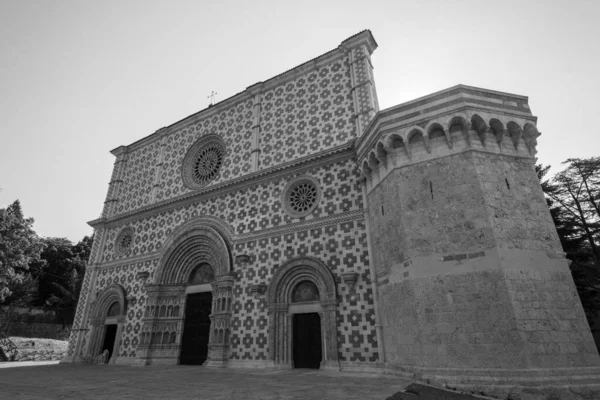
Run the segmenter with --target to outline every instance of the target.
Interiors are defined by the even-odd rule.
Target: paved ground
[[[402,378],[386,376],[304,370],[267,371],[261,370],[213,369],[190,366],[152,366],[146,367],[83,365],[76,364],[60,364],[56,365],[24,366],[17,368],[5,368],[0,371],[0,399],[111,399],[145,399],[150,400],[157,399],[272,400],[276,399],[384,400],[409,385],[410,381]]]

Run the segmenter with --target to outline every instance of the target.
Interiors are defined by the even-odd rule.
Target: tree
[[[547,184],[545,192],[553,201],[560,205],[562,209],[573,221],[579,228],[579,232],[585,239],[589,248],[589,256],[598,269],[600,266],[600,157],[585,159],[569,159],[562,164],[567,164],[567,168],[555,175],[550,184]]]
[[[21,206],[19,200],[17,200],[5,209],[0,209],[0,304],[12,293],[14,288],[22,283],[26,276],[30,263],[39,260],[40,254],[43,248],[43,244],[38,237],[32,227],[34,220],[31,218],[24,218]]]
[[[41,255],[41,259],[31,265],[32,273],[38,278],[38,290],[34,305],[43,307],[54,312],[58,319],[64,324],[70,324],[73,318],[85,272],[85,266],[89,258],[93,238],[86,236],[81,241],[74,245],[68,240],[64,238],[47,238],[43,239],[46,246]]]
[[[569,159],[571,165],[564,171],[556,175],[552,181],[544,179],[549,170],[550,166],[536,165],[536,169],[554,222],[564,251],[571,262],[570,269],[590,326],[594,324],[600,310],[600,269],[597,264],[598,258],[594,253],[593,246],[598,240],[597,220],[595,216],[593,202],[598,198],[598,192],[593,191],[597,186],[598,180],[587,173],[592,169],[586,169],[579,163],[583,160]],[[580,179],[581,188],[576,185],[576,179]]]

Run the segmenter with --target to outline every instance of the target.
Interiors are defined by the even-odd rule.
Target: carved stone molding
[[[135,305],[137,300],[135,296],[131,295],[130,295],[126,297],[127,303],[129,305],[133,306]]]
[[[267,292],[267,304],[269,312],[270,325],[269,332],[269,361],[275,366],[281,368],[293,368],[292,351],[292,319],[293,315],[290,311],[293,289],[302,281],[309,281],[315,284],[319,292],[319,300],[315,303],[320,309],[323,349],[321,368],[339,369],[336,320],[336,290],[334,278],[325,264],[316,258],[310,257],[299,257],[290,260],[280,267],[273,276]]]
[[[244,254],[236,256],[236,264],[246,264],[250,262],[250,255],[246,254]]]
[[[256,285],[251,285],[250,288],[251,295],[258,299],[259,298],[265,294],[267,286],[264,284],[254,284]]]
[[[343,282],[351,289],[349,290],[354,290],[354,288],[358,278],[358,273],[354,272],[349,272],[347,273],[343,273],[341,274]]]
[[[148,271],[141,271],[136,274],[137,279],[143,280],[141,281],[145,284],[150,274]]]

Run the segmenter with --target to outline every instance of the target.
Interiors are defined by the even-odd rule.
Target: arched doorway
[[[321,322],[322,308],[319,302],[319,291],[315,283],[310,280],[305,280],[298,283],[292,291],[292,303],[289,308],[289,312],[293,315],[292,326],[292,364],[294,368],[319,368],[322,361],[322,335]]]
[[[231,303],[234,275],[231,271],[231,261],[230,244],[226,230],[213,219],[202,218],[188,222],[174,233],[164,246],[153,284],[147,286],[148,299],[146,312],[150,317],[145,318],[138,353],[142,363],[147,365],[159,363],[168,364],[203,364],[209,366],[221,366],[227,363],[229,352],[228,334],[231,309],[223,306]],[[173,315],[168,314],[169,307],[173,308]]]
[[[208,348],[209,344],[212,306],[212,284],[215,280],[214,275],[214,271],[211,265],[207,263],[201,263],[192,272],[188,280],[188,284],[186,291],[185,317],[182,335],[180,355],[179,360],[180,364],[203,364],[206,360],[208,356]]]
[[[120,344],[120,340],[126,313],[126,299],[124,287],[114,283],[98,294],[96,300],[92,306],[92,311],[90,320],[91,324],[91,328],[89,344],[85,354],[92,357],[96,357],[106,349],[109,353],[109,363],[114,364],[118,357],[118,352]]]
[[[339,369],[335,312],[337,306],[335,284],[332,274],[322,262],[312,257],[300,257],[289,261],[276,271],[269,286],[267,296],[270,319],[269,340],[269,358],[274,367],[285,368],[306,368]]]

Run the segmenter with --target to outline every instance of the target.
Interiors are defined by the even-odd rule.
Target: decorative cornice
[[[258,232],[239,235],[235,238],[235,243],[241,243],[265,238],[274,236],[278,236],[294,232],[305,229],[311,229],[356,220],[364,219],[365,211],[362,209],[333,215],[313,220],[303,221],[295,223],[287,224],[277,227],[262,230]]]
[[[370,56],[378,46],[370,30],[365,30],[348,38],[341,43],[340,47],[347,49],[351,49],[363,45],[365,45]]]
[[[239,191],[266,181],[274,180],[290,174],[295,173],[352,158],[355,156],[353,140],[344,144],[325,151],[310,155],[263,170],[252,173],[218,184],[214,185],[173,198],[145,206],[135,210],[107,218],[98,218],[87,223],[94,228],[107,227],[128,222],[157,212],[180,207],[210,198],[218,196],[234,191]]]
[[[380,111],[375,116],[367,126],[362,135],[356,139],[357,152],[360,153],[364,147],[371,148],[372,143],[378,140],[371,133],[376,130],[381,132],[406,126],[415,125],[422,121],[430,120],[433,116],[438,117],[468,110],[492,111],[496,113],[502,113],[522,118],[530,119],[535,122],[538,118],[532,115],[527,102],[529,97],[485,89],[460,84]],[[393,128],[390,122],[393,118]]]

